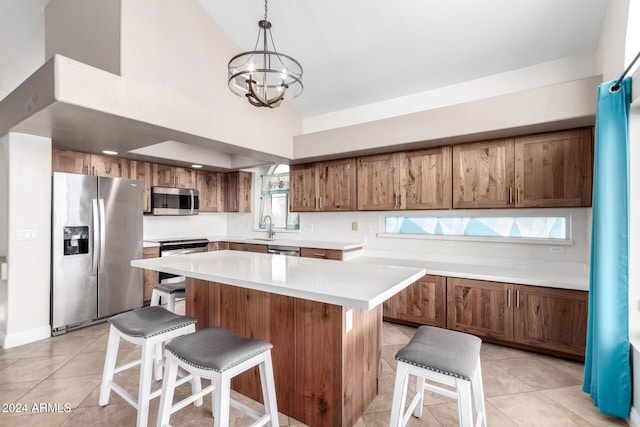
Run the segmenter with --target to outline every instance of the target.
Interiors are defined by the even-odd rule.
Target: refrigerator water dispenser
[[[64,255],[89,254],[89,226],[75,226],[73,227],[63,227],[64,249]]]

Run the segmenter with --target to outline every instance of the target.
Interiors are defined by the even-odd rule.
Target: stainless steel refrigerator
[[[130,266],[130,260],[142,258],[142,200],[143,182],[138,180],[90,176],[53,172],[52,230],[52,264],[51,319],[52,335],[57,335],[74,328],[88,325],[99,319],[142,306],[142,270]]]

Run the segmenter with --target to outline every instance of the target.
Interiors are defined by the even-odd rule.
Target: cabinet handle
[[[313,256],[316,257],[320,257],[324,258],[327,256],[323,253],[313,253]]]
[[[520,306],[520,292],[518,289],[516,292],[516,308],[519,308]]]
[[[507,300],[508,298],[507,305],[509,307],[511,307],[511,289],[508,289],[507,292]]]
[[[94,175],[96,175],[96,169],[94,165],[92,168],[92,175],[96,176]]]
[[[319,199],[317,196],[315,199],[315,209],[317,210],[319,205],[318,201]]]
[[[322,209],[322,197],[319,197],[319,209]]]
[[[397,198],[398,200],[397,205],[396,207],[400,208],[401,204],[401,194],[398,194]]]
[[[238,201],[236,198],[234,201],[234,209],[238,209]]]
[[[398,203],[397,202],[397,195],[398,194],[394,193],[394,207],[397,207]]]
[[[512,191],[512,187],[509,187],[508,190],[508,204],[512,204],[513,202]]]
[[[521,197],[520,194],[520,187],[517,187],[516,192],[516,204],[519,204],[520,202]]]

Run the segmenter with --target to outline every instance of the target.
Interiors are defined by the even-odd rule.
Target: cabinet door
[[[446,314],[446,277],[440,276],[426,275],[385,302],[383,306],[383,311],[385,318],[402,322],[406,322],[419,325],[430,325],[445,328],[447,323]]]
[[[52,148],[52,171],[81,174],[89,174],[90,154],[68,150]]]
[[[319,211],[355,211],[357,206],[356,187],[356,163],[355,159],[347,159],[328,162],[324,162],[319,165],[320,169],[318,183]]]
[[[91,175],[107,177],[125,178],[129,178],[129,160],[110,156],[92,155],[90,156],[91,166]]]
[[[151,194],[150,190],[152,183],[152,163],[146,162],[132,160],[130,163],[130,179],[137,179],[143,181],[143,212],[150,212],[151,208],[150,200]]]
[[[153,175],[152,184],[153,186],[166,187],[175,187],[175,182],[174,175],[172,166],[165,165],[153,163],[152,166],[152,177]]]
[[[228,242],[228,250],[243,251],[261,253],[268,253],[268,245],[255,244],[245,243],[240,243]]]
[[[173,169],[174,178],[175,182],[174,187],[181,188],[192,189],[196,189],[196,170],[187,168],[175,167]]]
[[[515,169],[516,205],[520,207],[591,207],[592,195],[593,142],[592,128],[574,129],[574,130],[515,138]]]
[[[447,328],[507,341],[513,341],[513,312],[510,301],[513,288],[511,284],[455,278],[447,278]]]
[[[578,356],[583,358],[585,354],[587,327],[588,292],[540,287],[515,285],[514,331],[514,341],[519,343]]]
[[[358,201],[358,210],[394,210],[399,208],[398,200],[399,198],[399,175],[397,169],[397,157],[393,154],[385,154],[358,158],[357,168],[358,184],[359,188],[357,193]]]
[[[453,208],[497,208],[513,206],[514,168],[514,144],[513,139],[499,140],[457,145],[453,145]]]
[[[400,204],[403,209],[413,210],[420,209],[450,209],[452,205],[451,157],[451,146],[408,152],[403,155],[400,182],[404,187]]]
[[[290,210],[294,212],[316,211],[318,204],[316,192],[317,185],[316,164],[293,165],[290,168]]]
[[[197,171],[197,189],[199,192],[199,212],[222,212],[224,208],[223,189],[223,180],[224,176],[222,173],[203,171]]]
[[[230,172],[225,174],[225,196],[224,200],[226,212],[251,212],[252,186],[252,173],[248,172]]]
[[[144,269],[143,272],[143,301],[145,304],[150,302],[152,293],[153,286],[159,283],[159,273],[156,271]],[[148,247],[143,249],[143,259],[154,258],[159,257],[160,255],[159,247]]]

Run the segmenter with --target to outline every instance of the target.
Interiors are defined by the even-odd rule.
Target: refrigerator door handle
[[[106,232],[106,228],[104,223],[106,218],[104,204],[104,199],[99,199],[99,205],[100,227],[100,262],[99,266],[102,271],[105,267],[105,257],[106,249],[105,251]]]
[[[93,199],[92,202],[93,229],[93,244],[92,271],[92,275],[97,274],[98,264],[99,249],[100,235],[100,218],[98,208],[98,204],[97,199]]]
[[[195,200],[194,193],[193,189],[190,189],[190,196],[191,200],[190,205],[190,214],[193,215],[194,213],[194,208]]]

